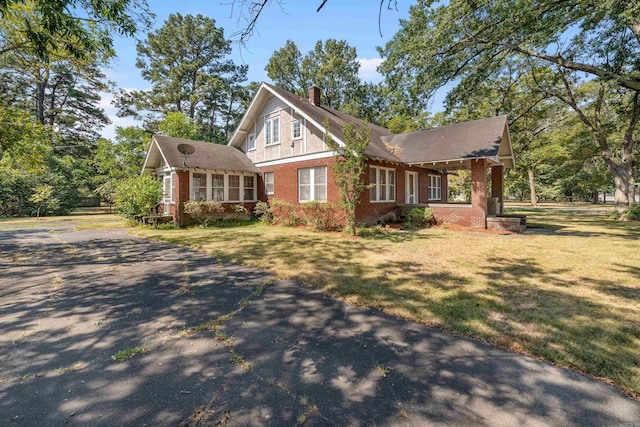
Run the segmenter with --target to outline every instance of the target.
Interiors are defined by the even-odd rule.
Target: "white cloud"
[[[374,83],[378,82],[382,80],[382,75],[377,72],[377,67],[383,62],[383,58],[359,58],[358,60],[360,64],[359,75],[360,78],[365,81]]]

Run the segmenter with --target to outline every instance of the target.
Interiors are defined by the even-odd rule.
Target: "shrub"
[[[291,227],[303,224],[303,222],[296,210],[296,206],[294,205],[278,199],[272,199],[269,211],[271,215],[273,223]]]
[[[381,217],[380,216],[379,222],[383,224],[387,224],[392,223],[397,221],[397,216],[395,212],[392,211],[385,214]]]
[[[271,220],[271,215],[269,206],[268,202],[258,201],[254,208],[254,214],[258,219],[262,223],[269,223]]]
[[[319,231],[334,231],[342,229],[346,221],[345,211],[335,204],[333,203],[325,203],[316,201],[312,201],[301,205],[301,216],[305,224],[312,226],[315,229]]]
[[[630,205],[626,213],[626,218],[627,220],[636,221],[640,221],[640,204],[632,204],[634,205]]]
[[[161,186],[162,184],[151,175],[146,174],[141,176],[132,178],[122,181],[117,185],[116,192],[116,199],[118,211],[123,218],[131,219],[137,216],[146,215],[151,213],[163,194]]]
[[[204,227],[208,227],[211,223],[222,219],[225,211],[224,207],[221,202],[211,201],[189,201],[184,204],[184,212],[190,215],[193,221],[200,224]]]
[[[248,214],[248,210],[241,204],[237,204],[233,206],[234,216],[234,218],[235,222],[239,222],[241,218],[242,219],[248,220],[249,219]]]
[[[408,227],[415,228],[429,227],[436,223],[435,217],[432,210],[429,208],[412,208],[408,213],[405,223]]]

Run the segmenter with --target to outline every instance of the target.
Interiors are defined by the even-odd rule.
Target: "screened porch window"
[[[224,201],[224,174],[212,174],[212,195],[211,200],[216,201],[220,201],[220,202]]]

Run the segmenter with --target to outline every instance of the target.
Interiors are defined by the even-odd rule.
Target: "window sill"
[[[371,201],[370,199],[370,203],[394,203],[397,201],[395,200],[387,200],[375,201]]]
[[[265,144],[265,148],[268,147],[277,146],[281,144],[280,142],[276,142],[278,143]]]

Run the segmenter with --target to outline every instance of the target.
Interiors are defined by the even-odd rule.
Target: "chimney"
[[[320,105],[321,103],[321,95],[320,90],[317,86],[313,86],[309,88],[309,102],[315,105]]]

